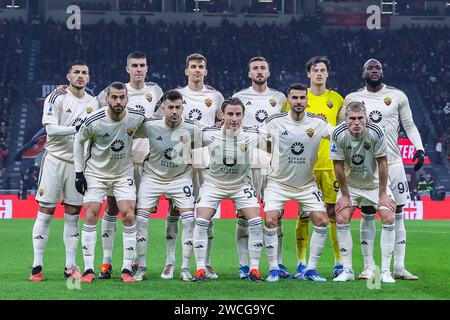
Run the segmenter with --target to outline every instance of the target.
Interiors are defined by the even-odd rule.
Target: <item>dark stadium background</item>
[[[91,75],[89,90],[96,94],[114,80],[128,81],[124,62],[128,53],[138,49],[146,53],[149,65],[147,80],[156,82],[165,90],[185,85],[184,66],[186,56],[196,51],[207,56],[209,73],[206,82],[227,96],[251,84],[247,76],[247,63],[252,56],[263,55],[270,61],[271,75],[269,82],[270,87],[283,91],[294,81],[308,83],[305,70],[305,62],[314,55],[326,55],[332,62],[328,87],[345,96],[363,85],[361,74],[363,63],[372,56],[383,63],[386,83],[404,90],[409,99],[415,122],[420,132],[431,164],[425,166],[418,172],[413,171],[412,165],[405,165],[411,191],[415,188],[419,179],[434,180],[424,198],[431,195],[432,202],[450,193],[450,31],[450,1],[362,1],[248,0],[244,1],[230,0],[195,1],[191,0],[85,0],[78,1],[59,0],[0,0],[0,144],[0,218],[7,216],[8,206],[5,199],[24,199],[34,194],[37,182],[43,139],[40,135],[43,99],[59,84],[65,83],[66,64],[72,60],[81,59],[88,61]],[[381,10],[381,29],[369,29],[367,8],[373,4]],[[68,24],[72,13],[65,10],[74,3],[81,9],[81,29],[69,29]]]

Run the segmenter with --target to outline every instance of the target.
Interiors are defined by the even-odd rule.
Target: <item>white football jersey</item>
[[[99,108],[97,100],[86,92],[82,98],[77,97],[68,89],[66,94],[51,93],[50,95],[46,97],[44,104],[42,120],[43,127],[50,124],[61,126],[74,126],[78,125],[91,113]],[[73,145],[75,138],[75,134],[64,136],[47,136],[45,147],[48,152],[58,159],[73,163]]]
[[[251,86],[234,94],[233,97],[239,98],[243,103],[245,107],[245,113],[242,125],[252,127],[261,127],[267,119],[272,115],[280,113],[286,102],[286,98],[284,94],[276,90],[268,88],[262,92],[255,91]]]
[[[385,136],[381,127],[372,123],[366,124],[365,130],[361,137],[356,138],[350,134],[347,123],[342,123],[336,127],[332,134],[332,140],[330,146],[330,159],[335,160],[345,160],[345,174],[348,186],[364,189],[375,189],[379,187],[378,165],[376,158],[387,156],[387,149]]]
[[[93,114],[84,122],[76,137],[77,141],[82,143],[89,141],[88,151],[86,156],[85,165],[77,153],[75,156],[75,168],[76,172],[85,171],[85,174],[105,181],[129,176],[133,177],[134,168],[132,158],[132,147],[134,135],[138,128],[143,122],[145,118],[143,111],[127,107],[125,117],[119,121],[113,121],[108,113],[108,108],[104,107]]]
[[[257,129],[249,128],[241,128],[236,135],[225,135],[225,127],[219,128],[207,127],[202,130],[202,141],[204,146],[207,146],[210,157],[210,162],[209,166],[205,171],[204,180],[212,183],[221,189],[231,189],[238,188],[245,183],[250,181],[249,172],[250,166],[252,162],[253,150],[258,147],[265,148],[263,137]]]
[[[413,118],[408,99],[404,92],[398,89],[383,84],[382,88],[376,92],[371,92],[364,88],[350,94],[345,98],[344,105],[346,106],[353,101],[358,101],[363,103],[367,110],[367,115],[371,122],[376,124],[382,127],[386,136],[388,155],[388,164],[399,163],[403,163],[398,143],[398,138],[401,122],[409,138],[417,150],[424,150],[420,135],[414,123]],[[345,107],[342,107],[339,116],[340,121],[345,120]]]
[[[133,88],[130,83],[126,83],[126,86],[128,94],[128,103],[127,105],[133,108],[144,110],[146,118],[152,117],[154,113],[159,106],[160,101],[163,95],[162,89],[155,82],[145,82],[144,87],[140,89]],[[134,163],[142,163],[149,151],[149,147],[146,139],[134,139],[132,152]],[[105,88],[97,97],[102,107],[107,107],[108,105],[106,100],[107,88]]]
[[[213,126],[215,123],[216,112],[220,109],[224,99],[222,95],[219,91],[211,89],[205,86],[200,91],[193,91],[187,86],[176,90],[182,94],[183,100],[183,114],[184,118],[193,121],[198,121],[203,126]]]
[[[147,157],[144,161],[143,168],[144,172],[152,177],[152,178],[166,182],[177,178],[192,171],[191,158],[192,143],[199,140],[201,135],[201,126],[197,123],[186,119],[182,121],[178,127],[174,128],[167,126],[164,118],[147,118],[142,125],[136,134],[138,137],[145,136],[150,146],[150,151]]]
[[[318,157],[318,152],[320,144],[322,138],[328,138],[334,128],[322,118],[310,113],[306,113],[303,119],[297,121],[292,118],[290,113],[280,113],[269,118],[266,123],[260,130],[267,134],[271,138],[272,144],[272,153],[271,168],[268,175],[268,179],[276,182],[282,185],[286,188],[298,189],[306,185],[315,180],[313,169]]]

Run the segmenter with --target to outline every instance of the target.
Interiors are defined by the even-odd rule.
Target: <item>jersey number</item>
[[[256,190],[253,188],[246,188],[245,190],[244,188],[244,193],[248,195],[247,198],[250,198],[255,197],[256,199]]]
[[[192,191],[191,189],[192,185],[191,187],[187,186],[185,186],[183,187],[183,191],[188,199],[190,197],[192,196]]]
[[[323,197],[321,191],[319,190],[315,192],[313,192],[313,194],[316,198],[318,202],[319,202],[323,201]]]
[[[407,192],[409,192],[408,184],[407,182],[403,183],[404,182],[399,182],[397,188],[398,186],[399,193],[402,194],[406,191]]]

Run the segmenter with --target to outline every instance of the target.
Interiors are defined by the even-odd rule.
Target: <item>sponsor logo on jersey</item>
[[[103,136],[103,138],[106,138],[111,136],[107,133],[106,132]]]
[[[276,100],[272,98],[268,100],[270,101],[269,102],[272,107],[275,107],[276,105]]]
[[[371,147],[371,143],[369,142],[364,142],[364,144],[363,145],[366,150],[369,150]]]
[[[349,146],[346,147],[346,150],[349,150],[353,148],[349,145]]]
[[[133,128],[129,128],[127,129],[127,133],[129,136],[133,135],[134,131],[134,129]]]
[[[331,109],[333,106],[333,102],[331,101],[327,101],[326,103],[329,108]]]
[[[88,106],[86,109],[86,113],[89,114],[93,112],[93,107],[92,106]]]
[[[390,97],[386,97],[385,99],[384,97],[384,103],[388,106],[392,103],[392,99]]]
[[[312,137],[314,134],[314,129],[310,128],[306,130],[306,135],[307,133],[308,137]]]
[[[202,115],[203,115],[201,111],[198,109],[193,109],[189,112],[188,117],[191,120],[195,120],[200,121],[202,119]]]
[[[159,136],[155,139],[161,141],[163,140],[161,136]]]
[[[377,123],[381,122],[382,118],[382,114],[381,112],[377,110],[373,110],[373,111],[369,113],[369,118],[372,122]]]
[[[361,165],[364,161],[364,156],[359,154],[354,154],[351,159],[352,163],[356,165]]]
[[[186,104],[186,101],[184,100],[182,100],[182,104]]]
[[[119,152],[124,149],[125,145],[125,143],[121,140],[120,139],[116,139],[112,144],[111,146],[111,150],[115,152]]]
[[[151,93],[147,93],[146,96],[146,98],[148,102],[152,102],[152,100],[153,98]]]
[[[247,106],[248,105],[252,105],[251,101],[248,101],[245,105]]]
[[[164,157],[168,160],[172,160],[176,158],[177,157],[177,153],[175,152],[173,148],[167,148],[164,152]]]
[[[43,196],[45,192],[44,188],[39,188],[39,195],[42,196]]]
[[[240,147],[239,147],[242,152],[243,152],[247,151],[248,147],[248,145],[246,144],[241,144]]]
[[[288,135],[288,133],[289,132],[285,131],[281,134],[284,135]]]
[[[261,123],[265,121],[268,117],[268,115],[267,111],[263,110],[258,110],[255,115],[255,119],[259,122]]]
[[[300,142],[296,142],[291,145],[291,152],[295,155],[301,155],[304,151],[304,145]]]
[[[66,113],[72,113],[72,112],[70,108],[66,110]]]
[[[205,105],[208,107],[210,107],[212,104],[212,99],[208,98],[207,97],[204,101]]]

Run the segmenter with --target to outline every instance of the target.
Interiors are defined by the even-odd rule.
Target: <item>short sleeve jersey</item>
[[[249,170],[252,162],[253,150],[259,147],[264,148],[264,142],[261,135],[257,129],[242,127],[237,134],[226,134],[225,127],[219,128],[205,127],[202,132],[202,139],[203,145],[207,145],[210,156],[210,165],[205,171],[204,180],[213,184],[222,189],[231,189],[238,188],[249,180]]]
[[[371,190],[379,187],[378,165],[376,158],[387,156],[386,140],[382,129],[377,125],[370,123],[366,124],[366,128],[361,136],[357,138],[350,134],[347,123],[343,123],[335,128],[332,134],[332,142],[330,148],[330,158],[334,160],[343,160],[345,165],[345,174],[348,185],[353,187]]]
[[[198,123],[186,119],[182,121],[178,127],[174,128],[169,127],[165,122],[165,118],[149,118],[145,120],[138,132],[138,136],[145,135],[150,145],[150,151],[144,163],[144,172],[155,179],[167,182],[192,171],[191,160],[192,143],[199,140],[201,135],[201,127]]]
[[[160,86],[153,82],[145,82],[144,87],[140,89],[133,88],[129,82],[126,85],[128,96],[128,103],[127,105],[133,108],[143,110],[146,117],[152,117],[154,113],[159,106],[160,101],[163,95],[163,92]],[[146,139],[137,139],[137,137],[133,143],[132,155],[133,153],[133,161],[136,163],[142,163],[149,151],[149,147]],[[102,107],[107,107],[106,95],[107,89],[105,89],[97,97]]]
[[[74,126],[78,125],[91,113],[98,109],[98,102],[94,97],[86,93],[80,98],[76,97],[69,89],[66,94],[53,93],[45,98],[42,120],[43,126],[50,125],[67,126]],[[73,145],[75,138],[75,134],[71,135],[61,136],[48,136],[45,145],[46,150],[52,155],[57,158],[68,162],[73,163]]]
[[[261,131],[266,132],[271,139],[272,143],[272,152],[271,169],[268,175],[268,179],[276,182],[288,188],[298,189],[315,180],[315,177],[312,170],[317,161],[319,148],[322,138],[329,137],[334,127],[329,124],[320,117],[310,113],[306,113],[302,120],[296,121],[291,117],[290,113],[282,113],[271,117],[267,120],[266,125],[261,128]]]
[[[108,108],[102,108],[90,116],[85,122],[78,133],[81,142],[89,141],[87,156],[85,163],[85,174],[106,181],[133,175],[132,147],[134,135],[138,128],[143,122],[145,118],[143,111],[127,107],[126,114],[122,120],[118,121],[112,120],[108,113]],[[82,168],[76,167],[76,171],[82,171]]]
[[[286,102],[286,98],[284,94],[274,89],[268,88],[262,92],[259,92],[250,87],[234,94],[233,97],[239,98],[243,103],[245,107],[245,113],[242,125],[256,128],[262,126],[270,116],[280,113]]]
[[[184,118],[193,121],[198,121],[203,126],[213,126],[215,123],[217,110],[219,111],[224,100],[222,94],[218,91],[205,86],[200,91],[193,91],[187,86],[177,89],[182,95],[183,111]]]

